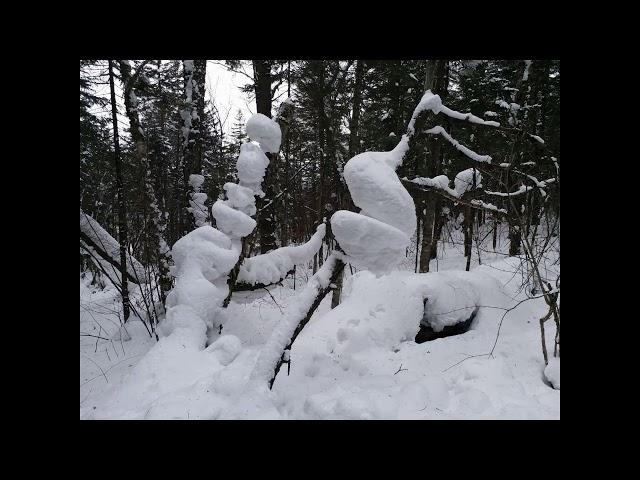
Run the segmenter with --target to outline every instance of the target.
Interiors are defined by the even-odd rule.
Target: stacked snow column
[[[417,220],[413,199],[402,184],[394,170],[400,166],[409,147],[409,138],[413,135],[415,122],[419,114],[424,110],[429,109],[437,113],[443,108],[439,96],[427,91],[414,111],[406,133],[395,148],[388,152],[364,152],[350,159],[344,167],[344,177],[355,205],[362,210],[358,213],[341,210],[335,213],[331,219],[332,230],[340,246],[348,257],[348,261],[377,274],[385,273],[393,269],[404,256],[411,237],[415,233]]]
[[[208,225],[200,226],[177,241],[172,250],[174,265],[172,273],[176,278],[176,285],[167,298],[167,317],[162,330],[167,336],[177,328],[189,329],[193,332],[190,337],[200,349],[205,345],[207,328],[212,329],[221,323],[222,304],[228,293],[227,276],[236,264],[241,253],[241,238],[250,234],[257,224],[251,216],[256,212],[254,195],[264,195],[260,186],[269,162],[264,151],[277,151],[280,143],[280,130],[278,124],[258,113],[247,122],[247,133],[249,138],[260,143],[249,142],[242,145],[237,164],[239,184],[229,183],[224,185],[228,200],[219,200],[211,207],[218,229]],[[202,183],[197,175],[192,175],[192,185],[199,187]]]
[[[395,171],[401,164],[408,147],[409,136],[404,135],[399,144],[390,152],[364,152],[350,159],[345,166],[343,175],[355,205],[362,210],[358,213],[342,210],[336,212],[331,218],[332,231],[340,246],[348,257],[348,261],[376,273],[385,273],[397,266],[404,256],[411,237],[416,229],[416,214],[413,199],[402,184]]]
[[[281,132],[278,124],[264,115],[256,114],[249,119],[246,125],[246,133],[252,141],[244,143],[241,147],[240,155],[237,162],[237,171],[239,184],[227,183],[223,186],[228,200],[217,200],[212,208],[212,214],[219,229],[231,239],[235,247],[239,249],[241,244],[241,238],[250,234],[256,226],[256,221],[250,217],[256,213],[255,196],[265,197],[261,186],[269,161],[265,153],[277,153],[280,147],[281,137]]]
[[[420,113],[427,110],[453,118],[483,125],[500,126],[497,122],[486,121],[469,113],[464,114],[450,109],[443,105],[439,96],[427,90],[414,111],[405,135],[394,149],[388,152],[367,152],[357,155],[348,161],[344,168],[344,177],[355,205],[362,210],[358,213],[339,210],[332,216],[331,223],[333,232],[338,242],[347,255],[347,260],[375,273],[385,273],[394,268],[403,258],[411,237],[416,229],[416,219],[415,206],[412,198],[403,186],[395,171],[400,166],[409,147],[409,139],[415,132],[415,123]],[[448,189],[449,179],[445,176],[421,180],[459,196],[473,184],[473,168],[460,173],[455,182],[456,190]],[[442,127],[437,125],[424,133],[442,136],[458,150],[473,161],[490,163],[492,157],[479,155],[453,139]],[[478,175],[475,182],[480,182]]]

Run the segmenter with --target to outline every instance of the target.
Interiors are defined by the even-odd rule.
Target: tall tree
[[[204,179],[202,175],[203,153],[203,131],[201,127],[201,123],[204,116],[204,106],[206,66],[206,60],[183,60],[183,75],[185,100],[183,108],[180,112],[184,123],[182,129],[182,164],[184,179],[184,192],[183,197],[187,205],[186,209],[191,215],[187,215],[186,226],[187,230],[203,225],[208,215],[205,206],[206,194],[200,192]]]
[[[425,192],[420,199],[420,207],[417,212],[422,218],[421,246],[419,272],[429,272],[429,264],[438,239],[435,235],[436,231],[437,209],[439,202],[438,196],[430,192]],[[424,88],[425,92],[429,90],[434,94],[445,96],[448,86],[448,74],[447,70],[448,60],[427,60]],[[441,145],[439,137],[430,135],[427,139],[426,151],[424,157],[423,171],[425,176],[432,178],[440,174],[441,162]]]
[[[130,134],[135,146],[135,153],[142,175],[143,208],[144,212],[143,219],[145,241],[146,261],[147,265],[156,265],[159,273],[160,299],[163,304],[172,283],[169,273],[169,249],[164,236],[165,223],[158,205],[153,185],[153,180],[148,155],[148,140],[139,115],[139,101],[135,91],[137,87],[150,87],[150,83],[143,70],[148,61],[141,63],[133,73],[130,61],[120,60],[120,71],[123,84],[125,108],[130,124]]]
[[[262,210],[258,217],[258,229],[260,248],[260,253],[265,253],[276,248],[276,235],[275,208],[261,209],[273,199],[276,193],[277,167],[278,153],[266,153],[269,163],[264,180],[264,190],[265,196],[257,202],[258,210]],[[273,97],[272,84],[272,74],[271,72],[274,62],[270,60],[253,60],[254,82],[254,87],[257,112],[266,116],[272,119],[272,101]]]
[[[118,227],[120,254],[121,291],[123,307],[123,320],[126,324],[130,314],[126,261],[126,251],[128,244],[127,215],[123,184],[122,169],[118,131],[117,109],[114,80],[113,61],[109,60],[109,78],[111,105],[113,128],[114,152],[114,160],[118,210]]]

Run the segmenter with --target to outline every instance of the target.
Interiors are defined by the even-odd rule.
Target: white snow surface
[[[491,163],[492,157],[488,155],[480,155],[460,143],[455,139],[442,127],[438,125],[428,130],[427,129],[427,133],[438,134],[442,136],[446,139],[458,150],[464,154],[464,155],[473,160],[479,162]]]
[[[245,259],[240,268],[238,276],[238,281],[254,285],[260,283],[267,285],[278,281],[284,278],[289,271],[296,265],[303,264],[310,261],[320,248],[326,232],[326,225],[322,224],[317,227],[316,231],[309,241],[301,245],[281,247],[270,252]]]
[[[264,383],[248,381],[261,353],[278,351],[263,348],[271,335],[282,323],[290,308],[305,308],[300,288],[294,292],[290,281],[271,290],[278,304],[255,292],[235,295],[229,307],[222,337],[215,338],[208,348],[201,348],[203,326],[191,315],[191,328],[175,325],[173,333],[157,342],[149,338],[139,322],[132,322],[128,328],[133,340],[114,346],[121,353],[117,359],[110,343],[99,340],[98,354],[94,354],[95,339],[81,340],[81,418],[214,419],[226,418],[279,419],[560,419],[560,391],[550,388],[543,379],[544,364],[540,350],[540,332],[537,320],[549,309],[541,298],[524,302],[506,316],[493,357],[485,356],[491,349],[504,308],[513,307],[521,297],[516,282],[511,280],[519,259],[496,260],[502,257],[495,255],[492,263],[464,272],[443,271],[424,274],[397,271],[380,277],[364,270],[351,275],[347,266],[341,305],[331,311],[329,294],[291,348],[291,374],[284,365],[271,392]],[[436,313],[462,308],[467,316],[473,304],[481,304],[471,329],[464,334],[416,344],[413,339],[423,314],[423,301],[426,296],[428,308],[437,308]],[[81,280],[81,301],[95,310],[99,302],[118,304],[117,291],[91,293]],[[465,260],[461,250],[447,248],[446,253],[439,248],[440,268],[464,269]],[[81,310],[81,330],[88,331],[95,320]],[[553,322],[546,322],[547,338],[554,338]],[[87,355],[102,366],[108,382]],[[458,295],[454,289],[467,282],[464,293]],[[111,350],[111,361],[106,358],[105,346]],[[309,298],[317,287],[310,286]]]
[[[393,226],[400,230],[408,237],[412,236],[416,228],[415,206],[412,198],[403,186],[395,172],[398,162],[397,158],[398,146],[390,152],[365,152],[355,156],[347,162],[344,168],[344,177],[355,205],[362,209],[361,213]]]
[[[560,359],[552,356],[549,360],[548,364],[545,368],[544,373],[546,379],[550,382],[554,389],[560,390]]]
[[[219,229],[230,237],[239,239],[247,236],[253,231],[257,224],[255,220],[241,211],[230,207],[225,201],[217,200],[212,207],[212,214],[216,221],[216,224]]]
[[[331,219],[332,231],[338,243],[348,256],[350,262],[377,273],[385,273],[397,266],[404,256],[410,241],[407,235],[393,226],[370,217],[347,211],[342,210],[335,213]]]
[[[233,208],[235,208],[250,216],[254,216],[256,212],[255,199],[254,194],[252,189],[245,187],[243,187],[237,184],[228,182],[230,183],[225,183],[223,187],[226,193],[228,205]]]
[[[264,196],[261,186],[269,160],[258,144],[251,142],[246,142],[241,145],[240,154],[236,164],[237,172],[240,186],[251,189],[255,195]]]
[[[121,371],[115,382],[107,381],[107,372],[93,359],[100,372],[89,379],[83,377],[83,360],[91,350],[81,348],[81,386],[103,376],[109,384],[92,395],[92,390],[81,399],[81,418],[180,419],[485,419],[559,418],[559,361],[544,368],[536,319],[548,308],[541,298],[518,304],[525,292],[512,282],[521,262],[519,258],[483,257],[483,265],[463,273],[465,258],[454,250],[450,260],[444,257],[444,248],[437,250],[442,258],[431,273],[417,274],[404,271],[386,272],[395,265],[414,262],[405,255],[415,228],[415,206],[394,171],[401,162],[409,144],[406,134],[392,152],[368,152],[352,158],[345,167],[345,178],[361,213],[337,211],[331,219],[334,234],[350,260],[367,270],[345,275],[341,305],[329,311],[330,295],[325,298],[288,353],[291,364],[290,376],[283,367],[271,391],[266,385],[296,326],[320,290],[327,287],[339,253],[332,254],[299,292],[292,293],[289,285],[270,289],[276,309],[252,292],[236,294],[227,310],[220,307],[228,291],[226,277],[239,257],[239,239],[233,237],[249,225],[226,210],[245,214],[221,201],[215,203],[233,238],[209,226],[200,227],[176,242],[172,251],[177,284],[167,298],[167,316],[158,329],[162,337],[158,343],[136,343],[136,350],[146,354]],[[258,195],[268,160],[256,143],[244,143],[238,163],[240,185]],[[437,330],[466,319],[472,311],[478,311],[471,329],[463,334],[418,344],[413,340],[422,321]],[[263,256],[268,267],[255,268],[279,275],[289,259]],[[92,300],[81,278],[81,330],[88,327],[88,317],[82,314],[83,303]],[[440,109],[440,97],[425,94],[418,108]],[[246,191],[235,189],[233,202],[251,208]],[[318,238],[298,252],[301,258],[309,258]],[[115,295],[97,295],[98,300],[116,302]],[[545,384],[544,377],[557,384],[558,391]],[[544,271],[557,269],[551,258]],[[553,338],[552,321],[546,336]],[[494,342],[500,324],[500,342]],[[217,325],[225,326],[220,337]]]
[[[473,168],[469,168],[458,173],[454,180],[454,188],[456,192],[458,197],[460,197],[465,193],[472,190],[474,187],[474,173],[475,175],[475,187],[478,188],[482,186],[481,182],[482,178],[480,172]]]
[[[226,283],[226,276],[238,260],[239,252],[232,247],[231,240],[221,232],[210,226],[202,226],[190,232],[175,243],[172,249],[172,257],[175,262],[171,272],[176,278],[176,285],[167,297],[167,319],[169,319],[172,307],[187,306],[193,310],[206,325],[212,325],[217,312],[228,291]]]
[[[246,124],[246,135],[252,140],[259,143],[263,152],[268,153],[276,153],[280,150],[281,136],[281,132],[279,124],[265,115],[258,113],[250,117]]]

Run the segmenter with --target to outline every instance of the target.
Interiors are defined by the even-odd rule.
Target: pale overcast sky
[[[224,60],[207,60],[206,80],[206,98],[212,98],[219,112],[225,133],[230,134],[238,109],[242,111],[245,121],[256,111],[255,100],[253,97],[249,99],[247,94],[243,93],[239,88],[249,83],[249,79],[241,74],[228,71],[224,65]],[[252,70],[250,66],[244,66],[244,70],[248,75],[252,75]]]
[[[228,71],[224,64],[224,60],[208,60],[205,81],[206,98],[212,98],[219,112],[225,134],[230,134],[238,110],[242,111],[245,121],[256,111],[255,100],[254,96],[243,93],[239,88],[250,82],[249,78],[241,74]],[[129,122],[125,114],[124,104],[122,98],[122,91],[120,82],[116,81],[115,86],[117,98],[118,116],[121,136],[127,136],[123,128],[128,126]],[[104,82],[96,88],[97,94],[108,99],[110,95],[108,81],[106,77]],[[92,108],[91,112],[100,115],[111,116],[111,108],[109,104],[104,108]],[[250,62],[243,65],[244,72],[251,77],[253,73]],[[106,74],[106,60],[99,68],[95,69],[95,73]],[[280,101],[274,101],[274,113]],[[287,88],[284,83],[278,93]]]

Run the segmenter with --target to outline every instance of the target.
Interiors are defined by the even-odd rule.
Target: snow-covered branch
[[[438,125],[426,131],[426,133],[433,134],[437,134],[442,136],[450,142],[455,148],[461,152],[466,156],[471,159],[477,162],[491,163],[492,159],[490,155],[480,155],[475,152],[467,147],[463,145],[446,132],[444,128]]]
[[[237,281],[251,285],[260,284],[268,285],[282,280],[293,267],[310,261],[320,248],[326,232],[326,225],[323,223],[317,227],[317,230],[308,242],[298,246],[286,246],[255,257],[246,258],[241,265]]]
[[[94,219],[80,209],[80,238],[87,246],[91,248],[102,258],[120,271],[120,244]],[[127,253],[127,277],[129,281],[136,283],[146,282],[147,278],[144,266],[129,253]]]

